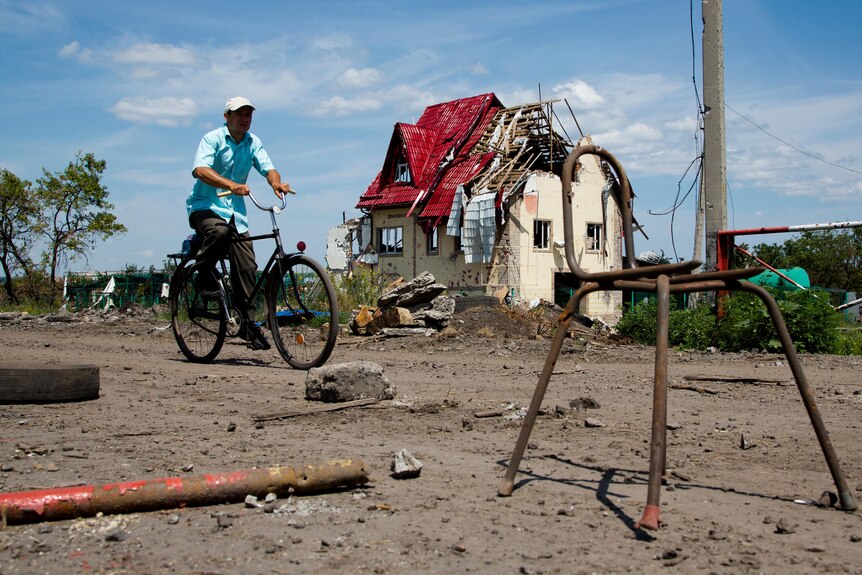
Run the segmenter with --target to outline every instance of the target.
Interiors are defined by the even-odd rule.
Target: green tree
[[[31,182],[22,179],[3,168],[0,172],[0,263],[5,279],[5,291],[9,300],[17,304],[19,300],[13,286],[13,276],[16,271],[22,271],[25,276],[30,276],[34,265],[30,258],[29,253],[36,235],[39,210],[30,193]]]
[[[862,228],[851,229],[808,231],[779,245],[760,244],[754,247],[753,253],[768,264],[778,268],[801,267],[806,270],[813,285],[825,288],[835,288],[862,293]]]
[[[98,239],[104,240],[116,234],[124,233],[126,229],[111,212],[114,206],[108,202],[109,191],[100,182],[107,163],[103,160],[97,160],[92,153],[83,154],[79,152],[63,172],[51,173],[43,169],[43,177],[37,180],[37,185],[34,191],[43,216],[39,231],[45,239],[47,246],[42,255],[43,264],[50,270],[50,282],[54,285],[58,268],[69,261],[86,256],[93,250]]]

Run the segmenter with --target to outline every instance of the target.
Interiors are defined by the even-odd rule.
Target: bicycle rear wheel
[[[172,278],[170,289],[170,303],[172,328],[181,352],[191,361],[197,363],[209,363],[215,358],[221,349],[225,339],[227,324],[227,318],[220,298],[201,298],[195,287],[195,280],[199,272],[192,269],[189,261],[177,268]]]
[[[308,256],[300,254],[286,257],[276,264],[268,278],[266,296],[269,326],[277,349],[288,364],[297,369],[308,369],[323,365],[329,357],[334,347],[339,329],[336,295],[328,274],[318,263]]]

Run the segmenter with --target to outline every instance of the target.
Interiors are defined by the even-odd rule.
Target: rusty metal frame
[[[690,272],[700,266],[700,262],[692,261],[638,268],[634,260],[633,223],[631,204],[633,195],[628,177],[617,159],[604,149],[593,145],[577,147],[568,155],[563,170],[562,185],[565,250],[568,267],[583,284],[572,296],[557,322],[557,330],[498,493],[502,496],[510,496],[514,489],[514,481],[556,363],[567,335],[567,329],[583,298],[594,291],[636,290],[657,293],[657,337],[655,350],[654,387],[650,457],[647,499],[641,520],[636,524],[638,528],[657,529],[661,525],[660,502],[661,481],[666,469],[666,449],[669,295],[673,293],[744,291],[754,294],[764,303],[776,329],[793,376],[837,489],[841,509],[851,511],[856,509],[856,504],[840,466],[784,320],[774,299],[764,288],[743,280],[762,272],[763,267],[692,274]],[[608,163],[615,173],[619,184],[613,191],[622,216],[627,268],[608,272],[590,273],[580,268],[575,258],[572,224],[572,178],[578,157],[585,154],[597,155]]]

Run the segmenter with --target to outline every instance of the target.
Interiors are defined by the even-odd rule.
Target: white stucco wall
[[[518,286],[512,285],[518,299],[529,301],[538,297],[553,302],[555,273],[568,271],[563,248],[555,247],[555,242],[562,242],[564,237],[562,211],[561,180],[551,173],[536,173],[535,178],[535,193],[531,199],[520,197],[511,204],[506,223],[512,259],[520,263],[518,275],[509,274],[509,278],[518,277]],[[410,279],[424,271],[432,273],[439,282],[447,285],[451,293],[480,294],[494,292],[494,286],[488,286],[489,279],[497,277],[492,264],[466,264],[462,252],[456,250],[456,238],[446,235],[444,223],[438,226],[438,251],[433,254],[427,254],[427,238],[421,228],[406,216],[407,208],[374,210],[372,218],[372,239],[377,250],[377,229],[384,227],[402,227],[403,253],[396,255],[380,254],[376,271]],[[574,250],[580,266],[589,271],[604,271],[622,268],[621,225],[618,211],[611,198],[604,228],[606,253],[588,250],[585,236],[588,223],[602,224],[602,190],[606,181],[595,156],[582,156],[582,167],[573,186],[573,220]],[[615,322],[621,314],[622,297],[620,292],[598,292],[590,295],[582,304],[580,312],[591,317],[599,317],[608,322]],[[547,250],[533,247],[533,231],[535,219],[551,221],[550,246]]]

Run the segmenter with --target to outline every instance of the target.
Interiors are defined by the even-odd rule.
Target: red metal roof
[[[454,196],[458,185],[469,181],[476,177],[494,157],[493,151],[480,155],[468,156],[449,167],[436,189],[434,194],[429,198],[419,217],[437,220],[444,216],[449,216]]]
[[[410,205],[422,210],[419,218],[437,218],[442,214],[448,215],[457,185],[477,175],[476,159],[469,159],[469,152],[502,105],[493,93],[487,93],[427,107],[415,125],[398,123],[395,127],[383,168],[355,206],[360,209],[384,208]],[[406,158],[412,175],[412,184],[393,182],[395,158],[400,153]]]

